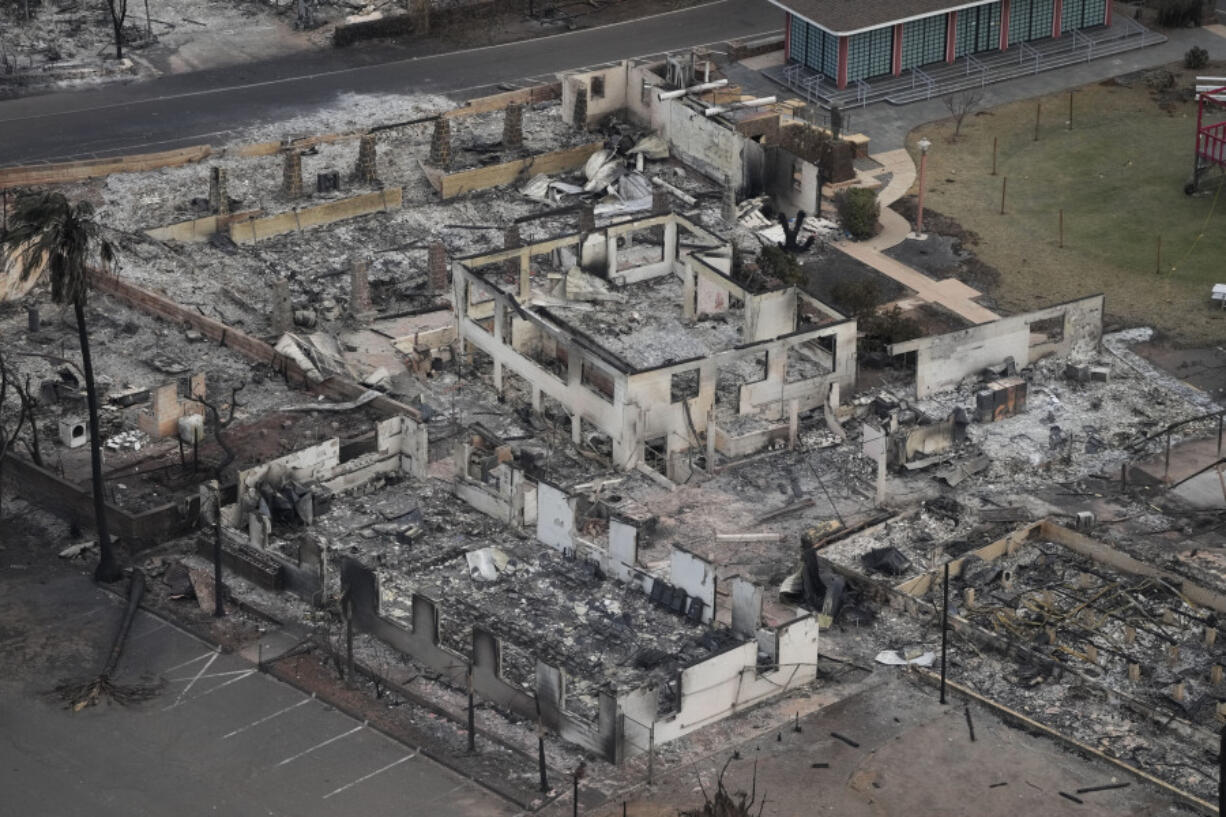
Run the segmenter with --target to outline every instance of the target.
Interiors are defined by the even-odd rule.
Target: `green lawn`
[[[1106,292],[1108,312],[1129,324],[1152,324],[1184,342],[1198,344],[1226,340],[1226,314],[1209,306],[1210,285],[1226,281],[1226,191],[1188,198],[1182,190],[1191,173],[1196,107],[1194,102],[1173,102],[1164,111],[1143,82],[1129,87],[1107,84],[1086,86],[1075,93],[1073,129],[1068,129],[1068,93],[1041,98],[1039,140],[1035,141],[1036,100],[1009,104],[966,119],[959,140],[953,142],[951,121],[922,127],[910,134],[909,147],[925,135],[932,141],[927,168],[928,206],[953,218],[982,238],[974,252],[1001,272],[1001,284],[994,294],[1005,309],[1022,310],[1099,291]],[[1058,246],[1059,210],[1064,209],[1064,249]],[[993,137],[998,140],[997,176],[991,176]],[[1007,177],[1006,215],[1000,215],[1001,187]],[[1177,87],[1192,80],[1192,71],[1177,78]],[[1161,275],[1155,272],[1161,236]]]

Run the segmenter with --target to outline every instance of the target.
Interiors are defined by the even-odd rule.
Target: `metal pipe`
[[[720,88],[727,86],[729,81],[726,79],[721,79],[695,85],[685,88],[667,91],[662,91],[658,93],[658,99],[661,101],[674,99],[682,97],[692,93],[699,93]]]
[[[758,107],[773,104],[778,100],[775,96],[768,96],[727,104],[729,105],[715,106],[708,108],[704,111],[704,115],[708,117],[724,113],[729,111],[753,107]]]

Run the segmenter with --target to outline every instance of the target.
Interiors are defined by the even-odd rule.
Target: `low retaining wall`
[[[109,158],[91,159],[60,163],[11,167],[0,169],[0,189],[24,186],[73,182],[120,172],[144,171],[179,166],[200,161],[213,154],[213,149],[208,145],[199,145],[175,150]]]
[[[120,545],[133,554],[160,544],[166,539],[175,537],[194,528],[199,514],[199,496],[185,496],[180,502],[167,504],[139,513],[131,513],[109,503],[105,505],[109,533],[120,540]],[[10,453],[5,456],[4,475],[12,478],[19,494],[48,511],[68,520],[85,520],[92,524],[94,519],[92,487],[88,481],[83,486],[70,482],[31,462]]]
[[[213,215],[197,219],[175,223],[147,230],[144,233],[151,238],[161,241],[203,242],[216,233],[228,228],[232,222],[258,217],[262,212],[261,210],[249,210],[226,215]]]
[[[551,152],[504,163],[446,174],[425,168],[428,180],[444,200],[469,192],[486,189],[514,182],[520,178],[543,173],[550,174],[571,170],[583,166],[590,156],[603,148],[603,142],[594,142],[585,145]]]
[[[558,82],[501,93],[466,101],[463,106],[444,113],[443,118],[456,118],[503,110],[509,103],[530,104],[560,99],[562,94],[562,83]]]
[[[253,243],[268,238],[377,212],[400,208],[402,203],[402,188],[391,188],[276,215],[229,223],[229,237],[237,244]]]

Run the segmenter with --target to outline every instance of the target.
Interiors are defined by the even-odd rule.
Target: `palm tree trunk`
[[[95,581],[110,583],[122,579],[122,571],[115,559],[108,533],[102,471],[101,444],[98,415],[98,405],[83,304],[79,298],[74,304],[84,374],[86,385],[89,420],[95,528],[99,538],[100,560],[94,574]]]

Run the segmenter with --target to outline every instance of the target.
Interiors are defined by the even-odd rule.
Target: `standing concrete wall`
[[[916,356],[916,396],[922,398],[957,385],[962,379],[977,374],[987,367],[999,365],[1011,357],[1017,366],[1024,366],[1050,355],[1082,360],[1095,353],[1101,341],[1105,295],[1098,294],[942,335],[927,337],[892,345],[889,350],[892,355],[914,352]],[[1060,324],[1055,337],[1037,335],[1034,325],[1040,322],[1054,322]]]

